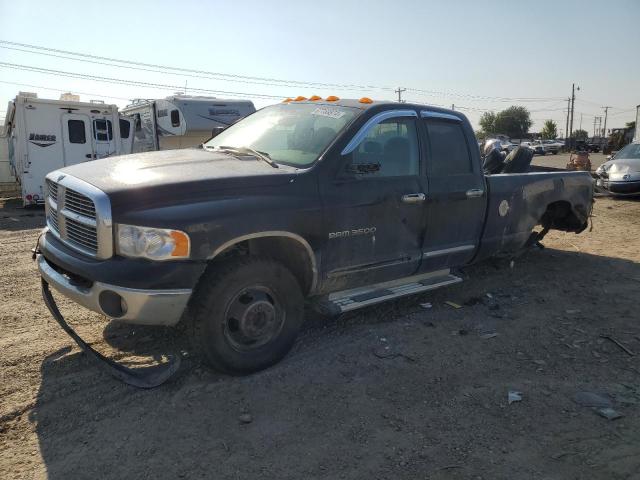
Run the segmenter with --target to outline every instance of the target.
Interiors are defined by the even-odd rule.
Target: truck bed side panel
[[[593,197],[593,180],[588,172],[540,172],[516,174],[499,174],[487,176],[488,202],[485,227],[482,235],[479,249],[475,261],[500,253],[507,253],[516,251],[522,247],[528,239],[533,228],[538,225],[549,206],[558,202],[565,202],[567,210],[570,214],[571,222],[560,222],[552,228],[579,233],[586,227],[592,207]]]

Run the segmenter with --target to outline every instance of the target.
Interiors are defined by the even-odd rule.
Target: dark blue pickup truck
[[[586,228],[592,207],[593,181],[587,172],[534,172],[485,175],[480,153],[471,125],[462,113],[424,105],[315,97],[308,100],[300,98],[259,110],[195,149],[151,152],[89,162],[52,172],[47,176],[46,229],[40,240],[37,259],[46,302],[65,329],[81,341],[63,320],[50,293],[49,286],[81,305],[109,317],[134,323],[173,326],[182,321],[189,324],[194,344],[210,366],[232,373],[245,373],[262,369],[280,360],[292,346],[303,320],[305,302],[333,314],[459,282],[450,270],[499,254],[510,255],[541,239],[550,228],[579,233]]]

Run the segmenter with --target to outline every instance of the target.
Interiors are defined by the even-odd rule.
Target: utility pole
[[[593,136],[595,139],[596,133],[596,125],[598,117],[594,117],[593,126]]]
[[[455,104],[452,104],[451,106],[451,110],[455,110]]]
[[[602,137],[606,137],[607,135],[606,128],[608,113],[608,109],[612,107],[609,106],[603,106],[604,112],[605,110],[604,126],[602,134]]]
[[[404,101],[402,99],[401,94],[406,91],[406,88],[397,87],[399,88],[394,91],[398,94],[398,102],[400,103],[404,103]]]
[[[574,109],[575,111],[575,92],[576,88],[574,83],[572,86],[571,107],[570,123],[569,128],[569,137],[571,140],[571,138],[573,131]],[[578,92],[580,89],[580,87],[577,87]]]
[[[568,102],[567,109],[566,125],[565,132],[567,133],[567,137],[568,137],[569,125],[570,107],[571,102],[571,98],[568,98],[567,101]],[[562,137],[565,138],[566,140],[566,137]]]
[[[582,130],[582,125],[583,115],[581,112],[580,117],[580,122],[579,129]]]

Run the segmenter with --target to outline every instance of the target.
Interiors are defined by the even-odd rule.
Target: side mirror
[[[357,164],[350,164],[346,166],[346,171],[350,173],[357,174],[365,174],[374,173],[380,171],[381,167],[380,163],[359,163]]]
[[[211,138],[213,138],[220,134],[221,132],[225,130],[225,127],[216,127],[212,129],[211,136],[212,134]]]

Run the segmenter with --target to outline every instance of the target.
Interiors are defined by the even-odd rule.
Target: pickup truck
[[[142,153],[78,164],[47,174],[46,227],[35,250],[45,300],[57,321],[86,350],[90,350],[65,321],[55,303],[49,287],[85,307],[110,318],[138,324],[174,326],[184,321],[199,354],[212,367],[234,374],[244,374],[266,368],[283,358],[292,346],[303,321],[305,304],[333,315],[462,281],[452,270],[497,255],[511,255],[539,241],[550,229],[579,233],[586,229],[592,208],[593,182],[588,172],[537,172],[484,175],[479,147],[468,119],[460,112],[416,104],[314,97],[291,100],[264,108],[233,125],[198,148]]]

